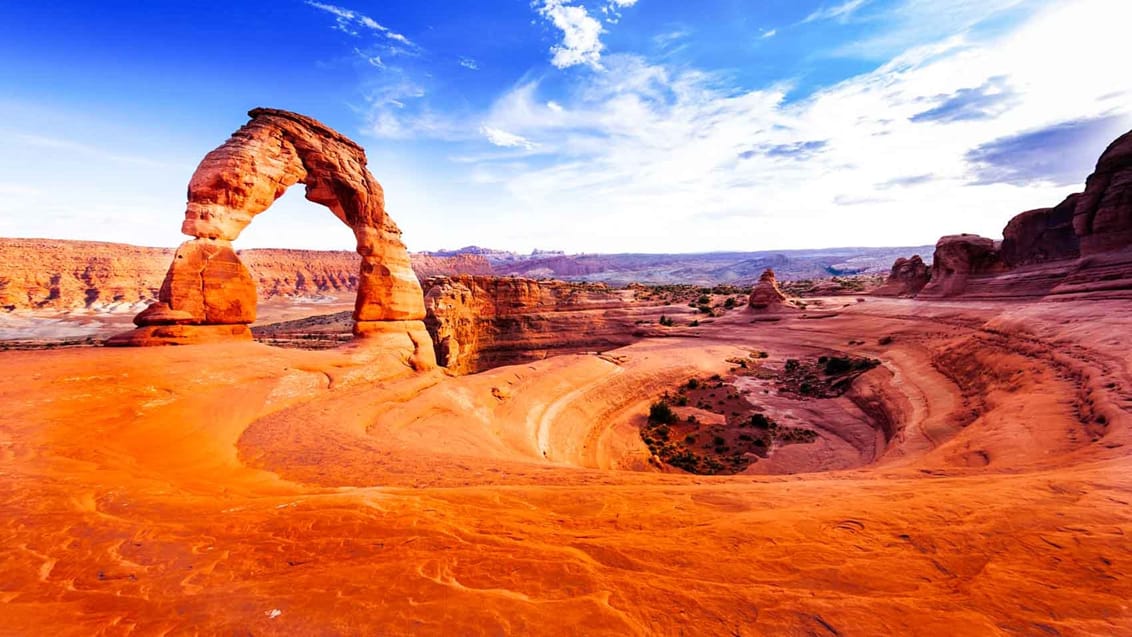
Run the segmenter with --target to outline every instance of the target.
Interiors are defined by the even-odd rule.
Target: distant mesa
[[[135,318],[138,329],[111,339],[111,345],[184,344],[214,340],[251,339],[247,325],[256,319],[256,287],[251,275],[230,245],[248,224],[293,185],[304,183],[306,199],[323,205],[353,230],[361,261],[354,315],[356,336],[401,334],[403,343],[414,350],[412,358],[418,365],[435,365],[435,358],[422,321],[425,315],[422,292],[396,225],[385,211],[383,189],[366,168],[366,154],[359,145],[314,119],[282,110],[258,108],[249,112],[251,120],[203,159],[190,181],[182,232],[195,238],[179,246],[158,295],[158,307],[147,309]]]

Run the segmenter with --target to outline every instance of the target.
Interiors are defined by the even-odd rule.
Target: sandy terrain
[[[1125,301],[1015,304],[828,299],[821,313],[752,323],[748,312],[734,312],[683,337],[653,338],[601,355],[572,355],[460,377],[415,372],[378,349],[293,350],[252,343],[140,349],[95,348],[0,352],[6,417],[0,423],[0,634],[220,634],[951,635],[1112,635],[1132,633],[1132,459],[1128,452],[1132,402],[1132,319]],[[692,375],[723,372],[753,349],[768,351],[767,366],[795,357],[841,352],[880,359],[883,365],[861,377],[817,444],[788,446],[736,476],[698,476],[657,469],[637,432],[651,401]],[[813,406],[768,396],[769,410],[820,426]],[[895,430],[890,445],[867,428],[883,421]],[[788,475],[762,473],[837,467],[855,468]]]

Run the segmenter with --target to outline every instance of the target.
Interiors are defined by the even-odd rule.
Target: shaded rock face
[[[761,275],[748,298],[748,306],[753,309],[760,310],[774,309],[783,306],[787,298],[783,292],[779,289],[774,271],[768,268]]]
[[[975,276],[1005,272],[1006,268],[1000,257],[998,244],[991,239],[970,234],[943,236],[937,243],[934,254],[930,282],[919,292],[922,297],[947,297],[960,295],[967,289],[968,279]]]
[[[1132,247],[1132,130],[1115,140],[1100,157],[1094,172],[1087,178],[1085,190],[1076,202],[1072,222],[1075,233],[1080,239],[1081,255],[1090,255]]]
[[[385,329],[362,323],[390,321],[404,323],[403,328],[423,334],[424,305],[422,293],[396,225],[385,211],[383,190],[367,169],[364,149],[316,120],[286,111],[259,108],[248,112],[251,119],[222,145],[205,156],[190,181],[182,232],[195,238],[180,246],[157,297],[168,310],[191,314],[193,325],[245,325],[255,319],[255,286],[230,244],[256,216],[265,210],[291,186],[301,182],[306,186],[306,198],[327,208],[353,231],[361,260],[354,315],[356,335],[384,333]],[[161,341],[145,326],[146,317],[139,315],[142,333],[116,339],[116,344],[153,344]],[[181,337],[175,342],[192,342]]]
[[[1000,250],[1000,255],[1006,266],[1013,267],[1076,258],[1080,255],[1080,240],[1074,230],[1073,221],[1076,207],[1081,195],[1072,194],[1056,207],[1033,210],[1021,213],[1010,220],[1003,231],[1004,238]]]
[[[899,258],[894,262],[889,277],[881,287],[871,293],[880,296],[914,296],[927,285],[931,277],[931,271],[919,255],[914,255],[910,258]]]
[[[629,344],[635,340],[634,314],[628,307],[631,302],[624,295],[601,284],[542,281],[511,277],[474,276],[435,277],[425,282],[426,325],[433,342],[439,364],[455,373],[468,374],[503,365],[541,359],[551,355],[605,350]]]

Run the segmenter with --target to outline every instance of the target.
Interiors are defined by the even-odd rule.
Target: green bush
[[[677,415],[673,412],[671,408],[664,400],[651,404],[648,418],[649,422],[660,424],[674,424],[678,419]]]

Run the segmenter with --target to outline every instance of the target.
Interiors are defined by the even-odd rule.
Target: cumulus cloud
[[[570,4],[569,0],[543,0],[537,9],[539,15],[551,22],[553,26],[562,32],[562,40],[550,48],[552,55],[551,63],[556,67],[562,69],[578,65],[586,65],[596,69],[601,69],[600,58],[604,47],[600,39],[603,28],[598,20],[589,15],[584,6]]]
[[[468,57],[460,57],[458,61],[459,65],[470,70],[479,70],[479,66],[477,62],[473,59]]]

